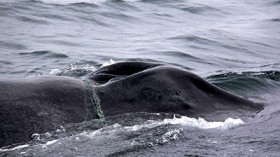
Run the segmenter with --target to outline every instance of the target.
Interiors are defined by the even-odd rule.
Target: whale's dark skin
[[[211,84],[194,74],[173,66],[161,64],[151,64],[139,62],[124,62],[102,68],[89,75],[90,79],[100,84],[96,89],[101,101],[102,107],[104,111],[105,115],[110,114],[117,114],[125,112],[134,112],[138,111],[153,112],[171,112],[196,117],[204,115],[211,114],[215,111],[219,112],[224,111],[238,111],[236,112],[257,111],[264,109],[262,105],[244,99],[229,93]]]
[[[86,76],[86,78],[93,82],[95,91],[99,98],[101,107],[105,116],[131,112],[153,112],[151,113],[163,112],[176,113],[193,117],[208,117],[221,118],[228,117],[230,113],[245,114],[249,112],[255,113],[263,109],[262,105],[244,99],[229,93],[211,84],[194,74],[180,68],[168,65],[155,63],[133,62],[123,62],[104,67]],[[84,103],[84,94],[86,86],[83,81],[69,77],[57,76],[43,76],[38,77],[19,79],[0,79],[0,146],[3,146],[19,142],[25,142],[30,140],[32,134],[54,130],[68,123],[79,123],[84,121],[86,113]]]
[[[0,79],[0,147],[11,144],[21,142],[26,142],[30,140],[33,133],[41,133],[58,129],[62,125],[69,123],[77,123],[82,122],[85,118],[85,110],[83,102],[84,84],[81,80],[68,77],[50,77],[38,77],[19,79]]]

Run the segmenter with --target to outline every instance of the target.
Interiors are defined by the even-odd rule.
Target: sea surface
[[[130,113],[113,117],[107,117],[108,123],[105,127],[96,120],[62,127],[53,132],[41,133],[34,134],[34,141],[4,148],[0,148],[0,156],[107,156],[280,156],[280,4],[279,0],[172,0],[0,0],[0,78],[14,78],[35,77],[39,75],[63,75],[76,77],[84,75],[105,65],[123,61],[146,61],[161,62],[181,67],[200,76],[219,87],[244,98],[264,104],[265,109],[252,117],[229,118],[219,122],[214,122],[177,115],[158,113]]]

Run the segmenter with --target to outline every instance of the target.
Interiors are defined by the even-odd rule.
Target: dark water
[[[280,1],[276,0],[263,1],[259,0],[252,1],[242,0],[237,1],[183,0],[122,0],[62,0],[58,2],[54,0],[31,1],[1,0],[0,6],[0,73],[2,78],[15,78],[28,77],[36,75],[48,75],[56,69],[66,75],[80,75],[100,67],[103,63],[111,60],[118,61],[157,61],[176,65],[195,73],[220,87],[245,98],[265,104],[265,109],[254,117],[248,117],[243,120],[245,124],[225,129],[218,128],[212,129],[201,128],[180,122],[179,124],[160,123],[166,118],[172,118],[173,115],[158,116],[146,113],[127,115],[119,115],[108,120],[111,125],[105,126],[96,126],[98,122],[92,122],[92,128],[74,129],[78,126],[67,126],[65,131],[52,132],[50,138],[48,134],[41,135],[41,144],[33,142],[26,148],[5,151],[1,150],[0,155],[17,156],[152,156],[278,156],[280,152],[280,129],[279,125],[280,113]],[[57,142],[46,145],[46,141],[59,138]],[[153,119],[152,125],[140,125]],[[143,126],[134,130],[127,126]]]

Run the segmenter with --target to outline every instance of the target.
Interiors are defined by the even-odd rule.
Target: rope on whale
[[[100,101],[100,100],[97,95],[92,84],[90,80],[83,80],[86,86],[84,94],[84,103],[86,112],[85,121],[96,118],[94,117],[96,116],[92,113],[96,113],[101,122],[106,123],[105,116],[101,108]]]

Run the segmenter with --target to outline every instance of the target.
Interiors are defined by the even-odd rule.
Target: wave
[[[24,53],[26,52],[22,53],[18,53],[21,55],[26,56],[44,56],[46,58],[68,58],[68,56],[64,54],[52,52],[50,51],[36,51],[29,53]]]
[[[81,65],[77,65],[77,63],[74,63],[70,65],[65,69],[50,69],[52,70],[48,73],[51,75],[62,76],[79,77],[82,77],[96,70],[98,66],[95,66],[89,64],[94,64],[96,65],[96,63],[85,64],[84,65],[85,61],[80,61],[82,62]],[[102,67],[110,65],[116,63],[117,61],[110,59],[109,61],[105,61],[104,63],[99,66],[99,68]]]
[[[161,121],[149,120],[143,124],[141,124],[130,126],[122,126],[118,123],[110,126],[86,133],[81,133],[84,135],[88,137],[92,138],[106,134],[116,133],[117,132],[124,131],[128,132],[129,131],[138,131],[145,128],[154,128],[161,125],[180,125],[187,128],[188,127],[192,128],[205,129],[216,129],[225,130],[244,124],[244,123],[241,119],[237,118],[238,119],[228,118],[224,121],[216,121],[210,122],[212,121],[206,121],[205,119],[201,118],[191,118],[186,116],[182,116],[178,118],[174,116],[172,119],[165,119]]]
[[[265,2],[272,6],[279,6],[280,4],[280,0],[273,0]]]
[[[280,71],[262,71],[258,72],[244,72],[236,73],[232,72],[221,74],[209,76],[208,79],[213,79],[217,80],[224,79],[229,80],[227,79],[244,78],[261,78],[270,79],[276,81],[280,81]]]
[[[229,80],[241,78],[258,78],[269,79],[275,81],[280,81],[280,71],[262,71],[258,72],[244,72],[236,73],[232,72],[221,74],[209,76],[208,79],[209,79],[215,82],[220,82],[224,80]]]
[[[71,4],[84,3],[94,4],[98,4],[108,1],[106,0],[59,0],[61,1],[53,0],[41,0],[39,1],[47,4],[65,5]]]
[[[18,16],[17,19],[21,21],[26,22],[34,23],[46,25],[50,23],[49,22],[44,20],[39,19],[39,18],[32,17],[28,16],[30,17],[22,16]]]
[[[19,43],[15,43],[8,41],[0,41],[0,47],[2,48],[11,49],[20,50],[27,49],[27,46],[24,45]]]
[[[85,3],[89,4],[93,4],[97,5],[101,4],[105,2],[111,1],[113,0],[58,0],[60,1],[54,0],[34,0],[40,2],[47,4],[60,5],[78,4]],[[139,0],[122,0],[120,1],[132,2],[137,1]]]
[[[172,119],[154,120],[148,120],[142,124],[138,124],[130,126],[123,126],[117,123],[106,126],[96,130],[83,131],[79,133],[71,134],[67,137],[62,137],[58,139],[53,139],[52,135],[54,138],[60,134],[64,134],[66,130],[62,127],[63,130],[58,130],[53,133],[37,134],[38,133],[32,134],[36,136],[33,141],[22,145],[14,146],[8,146],[0,148],[0,152],[19,151],[23,150],[24,153],[28,149],[45,149],[50,146],[54,147],[58,143],[65,143],[65,141],[70,140],[78,141],[85,138],[91,139],[95,139],[104,138],[109,136],[126,135],[130,136],[135,133],[139,134],[143,134],[144,137],[147,132],[147,128],[149,130],[154,134],[153,139],[148,139],[147,144],[151,146],[158,144],[163,144],[168,142],[171,140],[178,140],[179,136],[184,129],[192,128],[205,129],[213,129],[226,130],[244,124],[244,123],[241,119],[237,119],[229,118],[224,121],[214,122],[209,122],[202,118],[191,118],[184,116],[178,118],[174,116]],[[140,144],[137,141],[137,136],[135,137],[129,137],[134,139],[131,144],[131,146],[136,146]],[[161,132],[156,132],[157,128],[162,128]],[[36,144],[36,141],[42,141],[40,142]],[[155,113],[153,114],[159,115],[159,113]],[[92,123],[96,123],[96,121],[92,121]],[[35,141],[35,144],[31,143]],[[84,125],[83,123],[79,125]]]
[[[259,93],[269,93],[273,92],[278,91],[280,90],[280,72],[278,71],[262,71],[258,72],[244,72],[236,73],[232,72],[210,76],[206,78],[208,81],[226,90],[228,90],[236,94],[240,95],[248,95],[246,94],[249,90],[252,95],[254,92]]]
[[[46,4],[61,5],[76,4],[83,3],[94,4],[98,4],[109,1],[110,0],[58,0],[60,1],[54,0],[2,0],[0,3],[6,3],[23,2],[41,2]]]
[[[180,8],[184,11],[186,11],[192,14],[200,14],[198,15],[213,13],[219,13],[222,11],[217,8],[215,8],[210,6],[199,4],[201,5],[198,5],[186,6]]]

